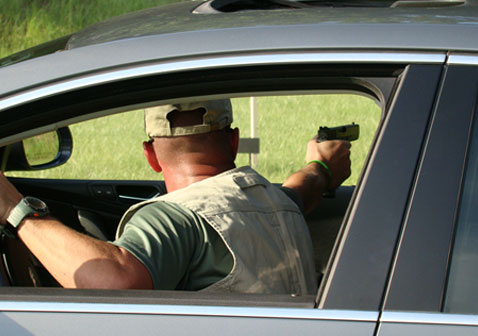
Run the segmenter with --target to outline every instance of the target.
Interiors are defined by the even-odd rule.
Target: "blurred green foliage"
[[[64,36],[90,25],[107,19],[111,17],[138,10],[178,2],[178,0],[63,0],[0,0],[0,58],[50,40]]]

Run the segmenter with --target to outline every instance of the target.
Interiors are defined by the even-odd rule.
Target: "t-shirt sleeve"
[[[181,208],[177,204],[162,202],[157,202],[143,206],[137,211],[126,225],[123,234],[112,244],[122,247],[131,253],[145,265],[151,275],[155,289],[171,290],[175,289],[188,269],[189,263],[194,253],[195,245],[203,239],[200,230],[194,230],[194,221],[199,219],[195,213],[187,209]]]

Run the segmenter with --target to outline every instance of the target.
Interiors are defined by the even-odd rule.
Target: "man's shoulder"
[[[177,203],[167,201],[165,200],[159,199],[156,201],[150,202],[140,207],[136,212],[132,218],[134,220],[140,218],[146,218],[149,220],[157,220],[161,221],[168,217],[171,221],[177,222],[180,221],[197,221],[198,219],[196,214],[188,208]]]

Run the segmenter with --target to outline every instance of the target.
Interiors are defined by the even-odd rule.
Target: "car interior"
[[[334,69],[327,77],[313,78],[290,78],[287,90],[275,90],[276,82],[269,78],[266,83],[260,81],[237,93],[205,95],[202,88],[191,86],[198,93],[184,98],[177,91],[161,92],[161,97],[153,101],[150,97],[157,95],[159,89],[152,90],[144,84],[127,98],[110,104],[114,97],[125,90],[118,84],[109,85],[100,91],[113,97],[107,101],[98,99],[99,93],[93,94],[89,92],[67,93],[57,101],[42,102],[39,113],[66,111],[61,122],[56,121],[57,129],[46,133],[56,143],[49,149],[53,154],[40,153],[38,160],[35,146],[28,143],[41,143],[43,135],[33,128],[18,133],[21,140],[0,148],[1,168],[22,194],[38,197],[47,203],[53,216],[74,229],[102,240],[113,240],[117,225],[122,215],[132,204],[167,193],[165,185],[146,165],[146,160],[122,175],[102,175],[106,166],[124,173],[120,168],[132,153],[142,156],[141,141],[146,140],[142,127],[142,108],[184,99],[189,100],[216,97],[232,99],[235,117],[234,125],[245,131],[241,135],[242,148],[237,160],[237,166],[252,164],[254,156],[257,161],[257,170],[278,185],[285,177],[303,164],[306,142],[315,135],[320,126],[332,127],[354,123],[361,125],[358,143],[364,150],[353,167],[354,176],[332,194],[324,197],[318,207],[306,217],[316,254],[316,265],[319,282],[325,272],[333,254],[356,187],[360,182],[384,115],[398,82],[395,67],[373,70],[381,75],[374,77],[350,77],[336,76],[341,71]],[[3,261],[1,270],[7,286],[22,287],[58,287],[57,283],[19,240],[2,235],[0,247]],[[138,123],[136,144],[124,151],[123,131],[113,132],[105,127],[112,118],[121,118],[129,113]],[[127,156],[105,161],[102,168],[98,163],[105,154],[114,150],[109,146],[114,143]],[[258,99],[258,134],[252,134],[251,97]],[[266,164],[279,162],[282,170],[278,175],[267,176],[271,168]],[[286,119],[287,112],[298,106],[301,118]],[[290,132],[300,134],[297,146],[288,144]],[[87,102],[61,105],[73,97],[79,102],[83,96],[88,97]],[[87,161],[85,171],[70,174]],[[364,110],[359,110],[356,98],[364,101]],[[116,123],[131,128],[126,118]],[[268,130],[273,121],[282,128]],[[279,152],[279,157],[268,156],[267,152]],[[298,157],[298,163],[289,162],[289,157]],[[350,100],[349,104],[341,107],[340,102]],[[218,90],[220,80],[212,85]],[[92,139],[92,134],[96,134],[100,141]],[[360,74],[359,70],[353,69],[354,75]],[[147,170],[147,175],[135,174]],[[89,112],[82,110],[86,106],[90,108]],[[237,89],[234,84],[227,90]],[[76,158],[77,152],[83,153]],[[170,98],[161,98],[168,94]]]

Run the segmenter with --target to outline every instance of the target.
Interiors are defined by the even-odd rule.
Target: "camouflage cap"
[[[179,136],[197,134],[210,132],[216,130],[222,129],[231,124],[233,120],[232,113],[232,106],[229,99],[223,100],[215,100],[199,102],[176,104],[164,105],[145,109],[145,129],[148,137]],[[202,124],[175,127],[171,127],[170,122],[167,117],[170,112],[177,111],[181,112],[188,111],[192,111],[201,108],[205,110]]]

